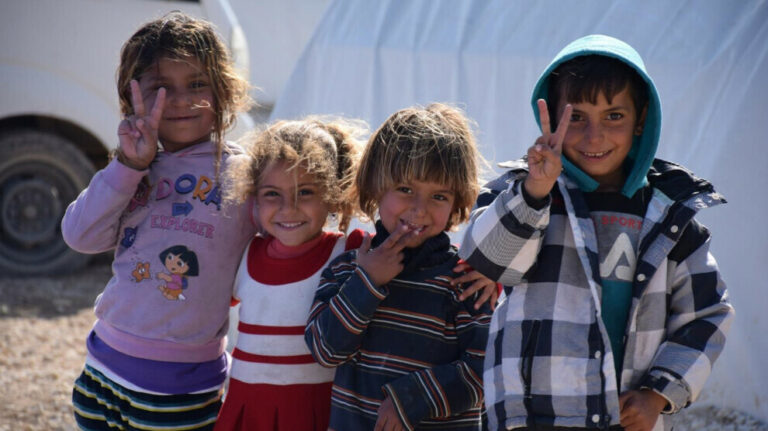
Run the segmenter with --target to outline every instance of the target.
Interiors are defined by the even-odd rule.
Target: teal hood
[[[622,190],[622,194],[631,198],[637,190],[647,184],[646,176],[655,156],[661,131],[661,106],[657,90],[652,80],[646,71],[645,66],[639,54],[629,45],[618,39],[602,35],[589,35],[573,41],[560,51],[543,72],[534,89],[531,101],[537,124],[540,124],[537,103],[540,98],[548,100],[549,82],[549,76],[560,64],[576,57],[588,55],[601,55],[619,59],[634,69],[644,80],[648,88],[648,107],[642,135],[634,137],[632,148],[627,157],[628,175]],[[577,183],[583,191],[593,191],[598,188],[599,183],[563,156],[563,168],[566,174]]]

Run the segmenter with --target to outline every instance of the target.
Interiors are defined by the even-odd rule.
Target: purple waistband
[[[157,361],[129,356],[114,349],[98,337],[93,330],[87,340],[87,348],[90,355],[123,379],[139,387],[150,391],[171,394],[183,394],[205,390],[222,385],[227,375],[227,358],[225,353],[215,360],[197,363]]]

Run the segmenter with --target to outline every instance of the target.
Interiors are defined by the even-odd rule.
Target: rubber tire
[[[26,275],[46,275],[70,272],[83,267],[91,257],[70,249],[63,240],[60,226],[62,217],[66,208],[88,184],[95,171],[93,164],[79,149],[68,140],[53,133],[36,130],[23,129],[4,132],[0,137],[0,270],[3,274]]]

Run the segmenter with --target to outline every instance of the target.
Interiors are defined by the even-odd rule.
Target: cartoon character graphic
[[[181,245],[177,245],[168,248],[160,253],[159,258],[169,273],[158,272],[155,278],[165,281],[165,284],[157,286],[167,300],[185,300],[186,298],[181,292],[187,288],[187,278],[191,276],[197,276],[199,272],[198,260],[196,254],[185,246]]]
[[[133,212],[137,207],[141,206],[146,207],[149,199],[151,190],[152,188],[149,184],[145,176],[139,184],[138,183],[137,189],[128,206],[128,211]]]
[[[137,234],[137,228],[133,227],[126,227],[124,230],[124,236],[120,243],[123,247],[128,248],[132,246],[135,241]]]
[[[151,277],[150,272],[150,262],[137,262],[136,268],[132,271],[132,275],[134,278],[135,282],[139,283],[145,279],[149,279]]]

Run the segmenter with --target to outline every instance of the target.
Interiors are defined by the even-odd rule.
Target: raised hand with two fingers
[[[407,240],[413,234],[406,225],[402,225],[376,248],[371,248],[372,236],[367,234],[357,252],[357,264],[366,271],[371,280],[375,285],[380,286],[388,282],[403,270],[403,262],[404,255],[402,251],[405,247]]]
[[[118,151],[118,160],[127,166],[137,170],[143,170],[148,167],[156,155],[158,142],[158,132],[166,97],[166,91],[164,87],[158,90],[151,110],[147,113],[144,101],[139,84],[136,80],[131,80],[130,84],[132,100],[133,114],[120,122],[118,129],[119,146]]]
[[[562,152],[562,146],[568,127],[573,107],[569,104],[565,106],[556,130],[552,134],[548,108],[545,100],[539,98],[537,102],[542,134],[528,150],[527,154],[529,173],[525,181],[524,186],[529,195],[535,199],[543,199],[549,194],[562,170],[561,156]]]

